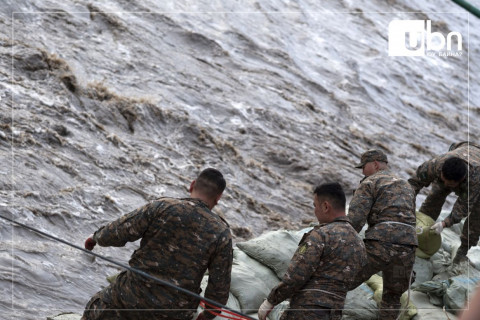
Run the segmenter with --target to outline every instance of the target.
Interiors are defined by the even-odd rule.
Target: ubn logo
[[[446,38],[439,32],[431,32],[431,20],[394,20],[390,22],[388,29],[389,56],[424,56],[427,51],[439,51],[443,50],[446,43],[446,51],[450,53],[452,45],[452,37],[456,35],[457,45],[457,51],[462,51],[462,35],[458,32],[450,32]],[[439,55],[460,55],[462,54],[442,54],[439,52]],[[425,22],[426,24],[426,31],[425,28]],[[407,39],[407,33],[408,35],[408,42]]]

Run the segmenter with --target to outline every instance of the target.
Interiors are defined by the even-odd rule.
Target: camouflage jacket
[[[310,305],[338,309],[342,309],[350,282],[366,263],[366,251],[362,240],[352,227],[347,217],[340,217],[330,223],[317,226],[311,231],[303,236],[286,272],[281,282],[269,294],[268,301],[275,305],[289,298],[294,305]]]
[[[440,177],[444,161],[451,157],[457,157],[463,160],[469,166],[468,171],[468,178],[463,181],[458,187],[451,189],[458,197],[450,215],[444,220],[448,228],[468,215],[469,210],[469,206],[475,205],[479,205],[480,197],[480,146],[470,143],[470,147],[466,141],[451,145],[449,152],[425,162],[419,166],[414,176],[408,180],[413,187],[416,194],[424,187],[428,187],[431,183],[435,183],[445,188],[444,184]]]
[[[224,304],[228,301],[233,253],[231,233],[228,224],[216,214],[211,211],[200,199],[187,199],[160,198],[100,228],[94,235],[94,240],[101,246],[123,246],[127,243],[141,238],[140,247],[132,254],[129,264],[133,267],[195,293],[201,293],[200,284],[205,272],[209,270],[209,278],[205,293],[205,297]],[[180,294],[177,290],[164,287],[153,281],[128,271],[127,276],[134,279],[127,279],[126,284],[130,284],[128,288],[124,288],[120,298],[123,305],[140,308],[196,309],[199,301],[188,295]]]
[[[381,170],[363,180],[354,195],[350,203],[348,216],[352,222],[353,226],[358,233],[368,221],[368,228],[365,234],[365,239],[378,240],[395,244],[418,245],[415,228],[416,224],[415,207],[415,195],[413,189],[407,181],[397,177],[387,170]]]

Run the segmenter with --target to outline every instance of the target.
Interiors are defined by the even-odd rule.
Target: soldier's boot
[[[457,265],[464,262],[468,262],[469,260],[467,256],[468,250],[468,248],[463,246],[460,246],[455,253],[455,249],[453,250],[452,251],[452,256],[454,256],[452,263],[453,265]]]

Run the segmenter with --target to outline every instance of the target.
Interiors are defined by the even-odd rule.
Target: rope
[[[408,306],[410,302],[411,288],[411,284],[414,271],[412,266],[412,270],[409,279],[408,291],[407,296],[407,300],[405,305],[405,309],[402,310],[396,319],[397,320],[401,319],[401,318],[408,310]]]
[[[138,274],[144,277],[157,282],[167,287],[175,289],[180,292],[191,296],[212,306],[216,308],[221,312],[223,311],[227,313],[236,315],[241,316],[238,318],[229,318],[227,319],[255,320],[254,318],[250,317],[239,312],[229,308],[215,301],[208,298],[203,297],[195,293],[158,278],[150,275],[140,270],[121,263],[88,250],[64,240],[46,233],[42,231],[24,224],[16,221],[10,218],[0,215],[0,218],[10,222],[54,240],[62,243],[74,248],[82,251],[86,253],[107,261],[111,263]],[[210,313],[212,311],[206,310]]]

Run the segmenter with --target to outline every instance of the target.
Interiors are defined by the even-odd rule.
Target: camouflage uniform
[[[381,170],[363,180],[353,197],[350,203],[348,216],[351,220],[353,226],[359,233],[367,221],[369,226],[365,234],[365,245],[368,257],[368,265],[358,273],[351,290],[356,287],[376,273],[382,270],[383,280],[383,289],[382,302],[380,308],[380,320],[396,319],[401,306],[399,297],[409,288],[409,282],[415,259],[415,249],[418,243],[415,228],[416,223],[415,210],[415,193],[407,181],[399,178],[386,170]]]
[[[101,246],[124,246],[126,242],[133,241],[141,238],[140,248],[134,251],[129,262],[130,266],[156,277],[196,293],[200,293],[201,279],[208,268],[209,278],[205,293],[205,297],[224,304],[228,301],[233,256],[232,239],[228,225],[222,218],[210,211],[206,204],[197,199],[181,199],[163,198],[146,205],[99,229],[94,235],[94,240]],[[200,302],[194,298],[129,271],[121,273],[113,284],[96,294],[88,303],[82,319],[86,320],[99,319],[191,319]],[[134,309],[132,310],[113,310],[111,309]],[[210,319],[213,315],[208,314]]]
[[[347,217],[339,217],[330,223],[321,224],[305,235],[300,242],[287,271],[279,285],[272,289],[268,297],[268,301],[275,305],[291,297],[290,307],[282,316],[281,320],[334,319],[340,319],[349,283],[354,276],[366,262],[365,248],[361,239],[352,227]]]
[[[463,255],[466,255],[469,248],[477,244],[480,234],[480,146],[470,143],[470,147],[467,142],[451,144],[449,151],[445,154],[432,159],[419,166],[414,177],[408,180],[415,190],[416,194],[424,187],[428,187],[432,183],[432,189],[419,210],[436,220],[440,213],[447,196],[453,191],[458,197],[449,216],[444,220],[446,227],[450,227],[454,224],[460,222],[462,218],[468,217],[465,222],[461,237],[461,246],[458,252]],[[451,157],[457,157],[468,163],[468,177],[457,188],[450,188],[446,187],[440,177],[444,161]]]

